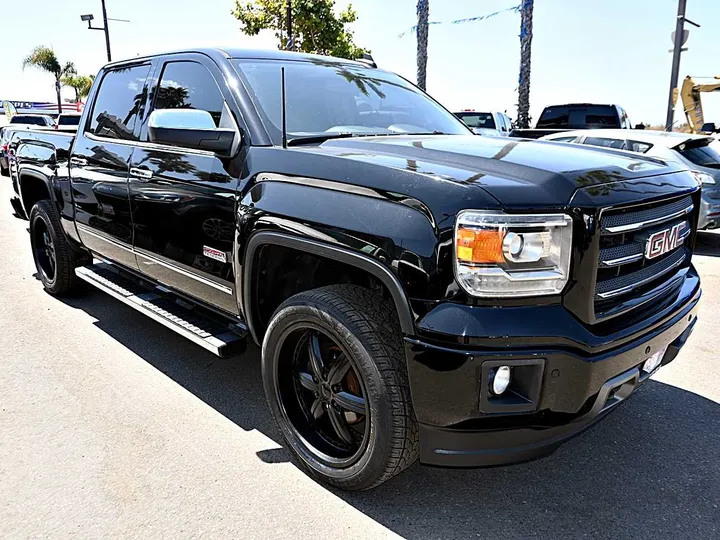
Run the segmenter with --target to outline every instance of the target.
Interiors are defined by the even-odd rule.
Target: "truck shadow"
[[[494,469],[452,470],[415,466],[374,491],[362,493],[334,492],[338,497],[399,535],[412,538],[518,538],[534,537],[565,538],[593,537],[676,538],[720,538],[720,404],[684,390],[651,380],[628,402],[599,424],[559,449],[553,456],[529,463]],[[229,360],[219,359],[100,292],[93,291],[82,297],[65,301],[97,319],[95,325],[246,431],[257,429],[275,441],[281,441],[268,410],[262,388],[258,349],[252,344],[244,355]],[[289,454],[283,449],[260,451],[257,456],[268,464],[289,461]]]

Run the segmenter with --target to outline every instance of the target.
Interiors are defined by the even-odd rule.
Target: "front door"
[[[147,128],[143,126],[140,143],[131,157],[129,186],[134,230],[134,246],[140,271],[161,283],[233,314],[238,314],[232,261],[235,216],[235,193],[238,184],[239,170],[231,172],[232,162],[211,152],[155,144],[148,141]],[[209,111],[218,126],[228,127],[230,121],[235,125],[219,86],[215,79],[213,66],[199,61],[181,60],[168,61],[160,68],[160,77],[150,99],[154,102],[153,109],[189,108]]]
[[[133,269],[137,269],[136,259],[132,249],[132,227],[128,187],[129,164],[136,138],[134,132],[136,121],[140,116],[146,100],[146,80],[150,70],[150,64],[141,64],[103,72],[99,87],[91,97],[92,109],[79,129],[70,158],[70,172],[78,233],[83,243],[95,253]]]

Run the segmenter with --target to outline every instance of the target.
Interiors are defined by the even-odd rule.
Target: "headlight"
[[[715,180],[712,175],[703,172],[697,171],[690,171],[697,181],[703,185],[714,185],[716,184]]]
[[[572,221],[569,216],[561,214],[518,215],[470,210],[459,212],[455,229],[455,271],[458,282],[468,294],[481,297],[531,296],[555,294],[560,293],[568,280],[572,241]]]

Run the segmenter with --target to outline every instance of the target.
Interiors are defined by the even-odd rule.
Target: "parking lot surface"
[[[59,300],[45,294],[36,278],[25,223],[11,216],[8,201],[11,189],[7,178],[0,178],[0,356],[3,373],[0,379],[0,536],[4,538],[369,538],[401,537],[423,538],[720,538],[720,253],[720,234],[701,233],[695,263],[703,278],[704,298],[696,330],[680,356],[606,419],[544,459],[510,467],[453,471],[416,466],[372,492],[349,494],[327,490],[297,470],[281,446],[263,396],[257,349],[253,346],[241,357],[222,361],[97,290],[78,298]]]

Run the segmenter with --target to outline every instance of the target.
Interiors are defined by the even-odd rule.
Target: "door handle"
[[[74,156],[70,158],[70,164],[77,166],[85,166],[87,165],[87,161],[85,158],[75,157]]]
[[[130,168],[130,175],[140,180],[148,180],[152,178],[154,174],[150,170],[142,168]]]

